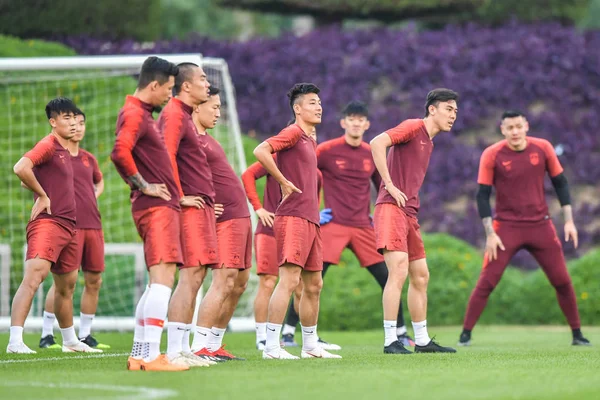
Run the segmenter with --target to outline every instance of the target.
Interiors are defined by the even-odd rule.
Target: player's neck
[[[304,132],[307,136],[312,136],[314,131],[315,131],[315,125],[301,120],[296,119],[296,123]],[[316,139],[316,134],[315,136],[315,141]]]
[[[206,135],[207,133],[207,129],[200,124],[201,123],[194,122],[194,124],[196,127],[197,133],[200,135]]]
[[[68,150],[69,150],[69,145],[70,141],[67,139],[63,138],[57,133],[53,130],[52,130],[51,134],[55,137],[60,145],[64,148]]]
[[[190,96],[188,96],[180,94],[180,95],[174,97],[186,105],[192,108],[192,109],[200,104],[195,104],[192,100]]]
[[[432,119],[426,117],[423,120],[425,127],[430,138],[431,139],[432,139],[440,133],[440,128],[436,125]]]
[[[148,91],[144,90],[136,89],[133,95],[135,97],[147,104],[152,104],[152,97],[150,93]]]
[[[362,137],[356,138],[354,138],[347,134],[344,135],[344,136],[346,143],[353,147],[358,147],[361,145],[362,141]]]

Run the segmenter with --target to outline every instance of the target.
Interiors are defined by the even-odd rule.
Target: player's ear
[[[345,118],[341,119],[340,120],[340,124],[341,128],[345,130],[347,126],[346,125]]]
[[[369,129],[370,127],[370,121],[367,119],[365,123],[365,131]]]
[[[156,91],[159,87],[160,86],[159,82],[155,80],[156,81],[152,81],[149,86],[150,86],[151,91]]]
[[[48,121],[52,128],[55,128],[57,126],[57,122],[55,118],[53,117],[51,117]]]

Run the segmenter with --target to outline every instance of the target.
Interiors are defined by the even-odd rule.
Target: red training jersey
[[[212,180],[212,173],[205,153],[201,148],[196,128],[192,119],[192,108],[177,98],[172,98],[162,111],[158,121],[159,128],[164,138],[180,197],[187,196],[202,196],[209,205],[214,205],[215,192]]]
[[[116,138],[111,158],[120,175],[131,188],[132,212],[159,206],[165,206],[179,210],[179,192],[174,178],[165,143],[152,116],[153,106],[133,96],[128,95],[119,113],[116,128]],[[139,173],[149,183],[166,185],[171,195],[171,201],[166,201],[157,197],[146,196],[129,182],[128,177]]]
[[[72,165],[73,167],[75,199],[76,203],[76,227],[80,229],[102,229],[101,218],[97,202],[95,185],[101,181],[103,176],[99,168],[97,160],[92,154],[80,148],[77,156],[71,156]]]
[[[309,136],[296,124],[292,124],[284,129],[277,135],[266,140],[271,146],[274,152],[278,153],[277,164],[279,169],[288,181],[293,183],[302,193],[294,192],[279,204],[275,214],[279,216],[293,216],[305,219],[319,226],[319,209],[318,176],[316,149],[316,141]]]
[[[495,186],[496,196],[495,219],[503,221],[516,221],[533,222],[542,220],[548,217],[548,209],[544,192],[544,178],[547,171],[551,178],[564,172],[552,145],[547,140],[533,137],[527,137],[527,145],[523,151],[513,151],[507,144],[505,139],[485,149],[481,157],[478,178],[478,184]]]
[[[217,222],[223,222],[232,219],[245,218],[250,216],[245,193],[240,180],[231,166],[228,161],[225,152],[219,142],[207,133],[198,135],[201,150],[205,152],[209,164],[212,171],[212,178],[215,191],[215,203],[224,205],[224,213],[218,218]]]
[[[387,165],[393,184],[409,198],[403,210],[406,214],[415,217],[417,216],[420,204],[419,193],[427,171],[432,151],[434,146],[422,119],[410,119],[404,121],[394,128],[386,131],[392,142],[392,146],[387,156]],[[397,203],[384,187],[383,181],[380,186],[379,193],[376,204],[389,203]]]
[[[76,208],[73,178],[73,168],[70,153],[62,146],[54,135],[48,135],[37,143],[33,148],[23,155],[32,161],[33,165],[33,172],[36,178],[50,199],[51,216],[44,211],[38,215],[37,219],[51,219],[64,225],[69,228],[74,229],[76,222]],[[34,193],[34,202],[39,197]]]
[[[363,228],[371,226],[370,212],[371,200],[371,190],[370,183],[372,179],[377,189],[382,181],[373,162],[371,150],[369,144],[363,142],[358,146],[352,146],[346,142],[344,136],[321,143],[316,150],[319,170],[323,173],[323,183],[325,207],[332,210],[333,219],[335,223],[347,226]]]
[[[244,186],[248,200],[253,207],[255,211],[262,208],[274,214],[281,199],[281,191],[280,186],[276,180],[269,174],[259,162],[254,162],[242,175],[242,182]],[[255,233],[258,234],[266,234],[270,236],[274,236],[274,231],[272,227],[264,226],[259,218]],[[263,203],[262,205],[256,187],[256,180],[266,176],[266,183],[263,196]],[[276,162],[276,153],[274,155],[275,160]]]

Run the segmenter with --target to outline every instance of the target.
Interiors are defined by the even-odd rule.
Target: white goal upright
[[[30,58],[0,58],[0,125],[0,161],[3,195],[0,200],[0,331],[8,330],[11,299],[23,277],[25,240],[25,230],[33,201],[31,193],[21,188],[18,179],[12,172],[12,168],[21,156],[50,131],[44,109],[47,102],[54,97],[63,96],[70,98],[86,113],[86,135],[81,146],[96,156],[105,179],[105,190],[99,200],[106,245],[106,266],[94,330],[133,330],[135,306],[147,283],[142,246],[131,217],[128,186],[122,181],[110,159],[115,136],[116,118],[126,95],[134,93],[140,68],[147,55],[130,56],[85,56]],[[221,88],[222,113],[220,121],[212,133],[223,146],[230,162],[237,173],[241,174],[246,167],[246,163],[235,101],[235,92],[225,59],[203,57],[199,54],[168,54],[159,56],[175,63],[190,62],[202,65],[212,85]],[[257,280],[252,279],[230,325],[231,330],[253,330],[252,302]],[[40,329],[44,297],[51,284],[50,275],[39,290],[26,323],[26,328]],[[75,316],[79,316],[79,308],[83,279],[81,274],[74,297]]]

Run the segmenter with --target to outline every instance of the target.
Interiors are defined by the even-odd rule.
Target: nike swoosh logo
[[[219,334],[215,334],[211,332],[214,336],[218,337],[221,335]]]
[[[315,333],[314,332],[314,330],[312,331],[304,331],[304,333],[311,334]]]
[[[419,142],[422,144],[420,145],[425,145],[428,143],[424,141]]]
[[[187,329],[185,328],[177,327],[177,330],[180,330],[185,331]]]
[[[507,162],[502,162],[503,165],[506,166],[510,165],[512,162],[513,161],[505,161]]]
[[[267,328],[269,330],[275,332],[276,330],[275,329]]]
[[[203,336],[208,336],[204,333],[198,332],[197,333]]]
[[[207,144],[202,144],[202,147],[205,148],[209,145]]]
[[[306,354],[308,354],[316,358],[322,358],[322,356],[321,355],[317,355],[310,352],[306,352]]]

